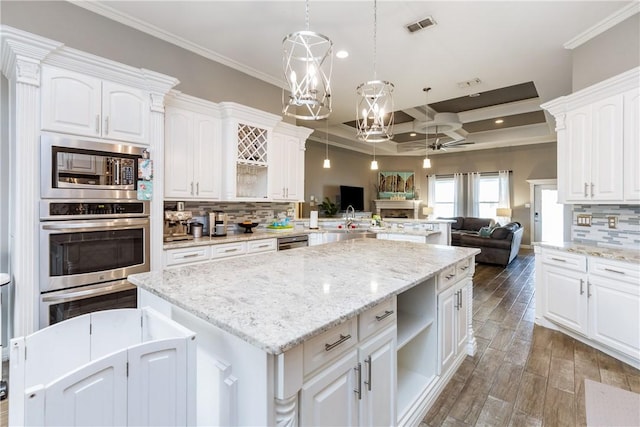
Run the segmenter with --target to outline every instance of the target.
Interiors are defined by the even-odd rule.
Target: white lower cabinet
[[[382,425],[391,426],[396,424],[395,409],[395,375],[396,353],[395,341],[396,331],[395,327],[390,327],[366,340],[340,357],[337,361],[330,362],[303,385],[300,395],[300,417],[301,425],[325,426],[365,426]]]
[[[597,347],[615,357],[636,366],[640,366],[640,266],[636,264],[536,247],[536,322],[545,326],[549,326],[571,334],[575,337]]]
[[[439,360],[440,372],[447,372],[452,366],[458,355],[464,353],[468,338],[468,326],[469,320],[467,304],[469,295],[468,291],[471,284],[469,278],[459,282],[442,293],[438,297],[438,320],[440,328],[439,341]]]
[[[277,249],[277,238],[267,238],[247,241],[213,244],[207,245],[191,246],[182,248],[168,249],[164,250],[164,263],[165,267],[179,266],[214,260],[227,259],[251,254],[267,252],[275,252]]]

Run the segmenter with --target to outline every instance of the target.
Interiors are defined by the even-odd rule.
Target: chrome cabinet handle
[[[100,134],[100,116],[98,115],[96,115],[95,124],[96,133]]]
[[[192,253],[192,254],[183,255],[183,258],[191,258],[196,257],[200,254],[196,253]]]
[[[459,310],[459,303],[458,292],[456,292],[455,297],[455,301],[454,308],[457,310]]]
[[[377,321],[380,321],[388,317],[394,313],[394,311],[392,310],[385,310],[384,314],[380,315],[376,315],[375,317]]]
[[[588,183],[585,182],[584,185],[584,196],[585,198],[588,197]]]
[[[199,182],[197,182],[196,185],[196,195],[199,195]]]
[[[234,249],[227,249],[224,251],[225,253],[234,252],[238,250],[237,248],[232,248]]]
[[[580,279],[580,295],[583,295],[584,293],[583,287],[584,281],[583,279]]]
[[[262,244],[264,245],[259,245],[258,248],[265,248],[269,247],[269,244]]]
[[[368,391],[371,391],[372,383],[371,377],[372,373],[372,372],[371,354],[365,359],[365,363],[367,366],[367,381],[364,382],[367,386]]]
[[[615,270],[607,268],[604,268],[605,271],[611,272],[624,275],[627,273],[624,272]]]
[[[595,184],[591,183],[591,196],[593,199],[594,195],[594,185]]]
[[[361,400],[362,396],[361,381],[362,381],[361,368],[361,363],[358,363],[356,367],[353,369],[356,371],[357,381],[357,388],[353,390],[357,395],[358,396],[358,400]]]
[[[109,132],[109,119],[108,115],[105,119],[104,133],[106,136]]]
[[[191,187],[190,194],[193,195],[194,193],[194,184],[192,181],[190,185]]]
[[[462,288],[461,290],[460,288],[459,293],[459,309],[462,309],[463,307]]]
[[[344,335],[340,334],[340,339],[335,342],[331,344],[325,344],[325,351],[329,351],[336,347],[342,343],[350,339],[351,335],[350,334]]]
[[[454,275],[456,274],[448,274],[450,275],[446,275],[445,278],[448,280],[456,276]]]
[[[587,295],[589,299],[592,295],[590,291],[592,284],[589,282],[587,282]]]
[[[467,267],[469,266],[465,266],[461,267],[461,271],[462,269],[463,271],[469,268]]]
[[[566,260],[564,259],[559,258],[551,257],[552,260],[562,262],[566,262]]]

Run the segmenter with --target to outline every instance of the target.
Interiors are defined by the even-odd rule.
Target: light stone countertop
[[[271,354],[280,354],[372,307],[381,302],[437,274],[449,266],[479,253],[478,249],[372,239],[354,239],[336,243],[191,265],[128,276],[131,282],[173,304]]]
[[[545,248],[586,255],[621,261],[640,263],[640,250],[607,247],[603,246],[597,246],[571,242],[534,242],[533,245]]]

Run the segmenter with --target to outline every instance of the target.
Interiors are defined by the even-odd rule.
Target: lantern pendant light
[[[371,163],[370,168],[372,170],[378,170],[378,162],[376,161],[375,152],[375,145],[373,145],[373,159]]]
[[[360,140],[373,143],[387,141],[393,138],[394,108],[392,94],[394,89],[394,85],[387,81],[381,80],[377,80],[376,70],[377,30],[377,1],[374,0],[374,21],[373,44],[373,57],[374,79],[370,81],[360,84],[356,89],[359,99],[356,111],[356,120],[357,136]]]
[[[330,82],[332,70],[332,41],[326,36],[309,30],[309,0],[307,0],[305,16],[306,29],[289,34],[283,39],[283,66],[285,78],[290,94],[286,97],[284,89],[282,95],[283,113],[287,116],[302,120],[320,120],[328,117],[331,112],[331,105]]]
[[[425,104],[425,157],[423,160],[423,169],[431,168],[431,161],[428,157],[428,151],[429,150],[428,143],[428,124],[427,126],[428,118],[428,103],[426,99]],[[425,93],[425,98],[427,98],[428,92],[432,89],[429,87],[422,89]],[[437,136],[437,125],[436,127],[436,138]]]

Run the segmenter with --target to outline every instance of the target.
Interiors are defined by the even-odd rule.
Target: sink
[[[330,243],[339,241],[355,239],[362,238],[376,238],[376,233],[370,231],[365,229],[354,229],[350,230],[340,229],[332,230],[325,232],[323,237],[324,243]]]

